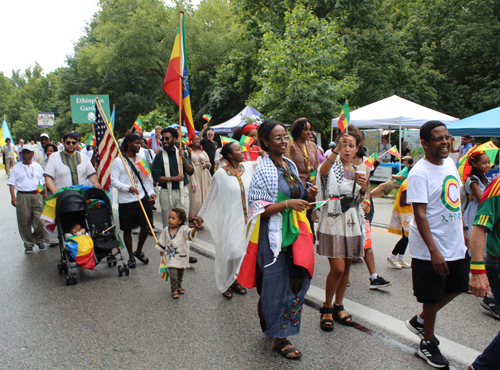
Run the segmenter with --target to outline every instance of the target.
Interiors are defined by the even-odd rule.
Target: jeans
[[[500,331],[480,356],[478,356],[472,365],[474,370],[489,370],[500,369]],[[500,262],[487,258],[486,257],[485,262],[486,271],[490,286],[496,301],[497,305],[500,305]]]

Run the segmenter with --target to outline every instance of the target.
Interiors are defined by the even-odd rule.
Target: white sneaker
[[[397,260],[394,260],[388,257],[387,258],[387,263],[393,267],[397,269],[402,269],[402,267],[398,262]]]
[[[398,262],[402,268],[411,268],[411,264],[403,260],[402,261],[398,261]]]

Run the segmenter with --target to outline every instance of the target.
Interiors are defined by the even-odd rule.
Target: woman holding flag
[[[330,265],[330,271],[327,277],[325,291],[326,297],[325,302],[320,311],[321,315],[321,329],[327,331],[333,331],[333,319],[348,327],[354,325],[352,318],[344,311],[343,300],[349,279],[349,271],[354,258],[362,258],[365,239],[365,226],[364,213],[361,207],[361,203],[367,188],[366,176],[357,173],[357,168],[351,163],[356,155],[356,139],[360,136],[354,131],[349,131],[349,134],[343,134],[340,130],[337,139],[337,146],[318,169],[322,179],[318,183],[319,189],[318,200],[324,200],[337,197],[341,199],[330,201],[324,206],[318,209],[319,223],[318,237],[319,241],[317,250],[318,254],[327,257]],[[335,301],[332,307],[332,302],[335,295]]]
[[[251,288],[256,286],[260,297],[258,309],[262,329],[265,335],[274,339],[273,348],[286,359],[298,359],[302,354],[287,340],[287,336],[299,334],[303,302],[313,274],[314,264],[313,238],[305,212],[310,206],[308,201],[317,195],[317,187],[305,188],[294,163],[283,156],[286,150],[289,138],[284,124],[271,120],[265,120],[258,129],[259,144],[269,154],[260,160],[254,173],[249,189],[248,232],[249,241],[247,251],[238,276],[238,281],[244,286]]]

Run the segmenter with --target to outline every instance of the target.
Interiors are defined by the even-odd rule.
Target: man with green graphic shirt
[[[407,328],[421,338],[418,355],[433,367],[442,368],[450,365],[439,349],[439,341],[434,335],[434,330],[437,312],[461,293],[468,291],[469,275],[469,260],[466,256],[466,243],[468,243],[468,235],[463,223],[460,202],[460,188],[462,184],[456,167],[452,159],[448,157],[450,149],[451,138],[445,125],[438,121],[429,121],[420,128],[420,138],[426,155],[412,168],[407,181],[407,203],[413,204],[414,218],[410,224],[409,241],[409,248],[412,259],[412,277],[414,294],[423,307],[422,312],[406,322]]]

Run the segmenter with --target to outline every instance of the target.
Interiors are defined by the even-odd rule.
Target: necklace
[[[271,159],[276,167],[282,174],[283,178],[287,184],[289,188],[290,192],[290,198],[295,199],[299,198],[302,190],[301,185],[301,180],[294,174],[289,165],[287,165],[284,159],[284,166],[275,160]]]

